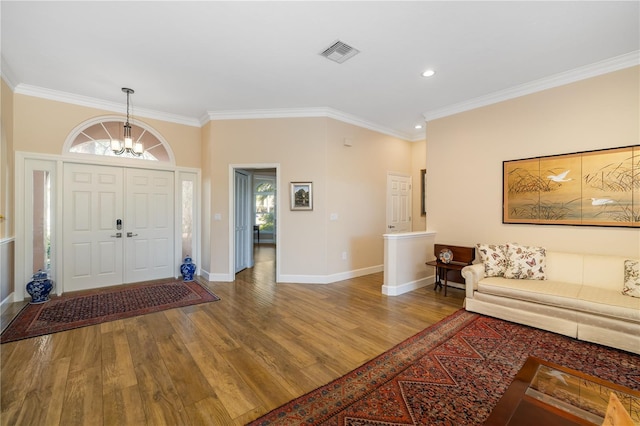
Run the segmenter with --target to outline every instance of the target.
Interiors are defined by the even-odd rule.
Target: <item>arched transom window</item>
[[[172,162],[172,156],[164,142],[149,129],[130,122],[131,128],[132,138],[134,142],[141,142],[144,150],[142,156],[137,157],[127,152],[117,156],[111,149],[111,141],[114,139],[122,140],[123,136],[123,128],[124,120],[114,118],[110,119],[101,120],[97,122],[85,123],[78,128],[70,135],[71,139],[68,145],[68,152],[93,155],[131,158],[135,158],[144,160],[166,162]]]

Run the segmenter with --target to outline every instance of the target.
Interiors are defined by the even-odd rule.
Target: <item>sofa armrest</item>
[[[461,272],[462,276],[465,278],[466,288],[466,298],[473,298],[473,293],[478,287],[478,283],[484,276],[485,271],[483,263],[477,263],[464,267]]]

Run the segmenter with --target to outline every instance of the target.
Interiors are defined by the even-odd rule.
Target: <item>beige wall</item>
[[[203,175],[210,176],[211,192],[210,210],[205,206],[204,218],[211,221],[211,234],[202,239],[205,244],[210,240],[211,272],[221,274],[229,273],[229,217],[229,165],[277,163],[281,165],[281,185],[278,189],[282,205],[276,206],[280,211],[281,223],[277,224],[283,246],[288,248],[280,260],[281,270],[291,274],[305,274],[316,275],[323,274],[326,262],[324,246],[321,242],[326,231],[323,219],[326,206],[325,197],[326,186],[323,178],[325,171],[325,120],[320,118],[302,119],[269,119],[213,121],[207,125],[209,140],[203,142],[203,149],[209,153],[210,169],[203,170]],[[289,181],[312,181],[314,185],[314,211],[289,211]],[[220,214],[221,220],[214,220],[214,214]]]
[[[284,118],[268,119],[213,121],[204,126],[203,152],[208,158],[203,161],[204,186],[211,182],[209,206],[205,201],[203,215],[212,228],[204,241],[211,240],[211,249],[203,248],[204,253],[210,252],[210,260],[202,260],[205,270],[209,262],[210,272],[219,274],[228,273],[229,212],[229,164],[280,164],[280,221],[277,228],[280,235],[281,251],[280,267],[282,275],[326,276],[383,264],[383,239],[385,215],[386,171],[410,173],[410,143],[328,118]],[[291,211],[289,207],[289,184],[293,181],[313,181],[314,211]],[[344,138],[352,139],[353,147],[344,147]],[[330,213],[337,213],[339,220],[330,220]],[[222,221],[212,220],[216,213],[221,215]],[[341,253],[347,251],[347,261],[342,260]]]
[[[632,145],[638,145],[640,141],[639,79],[640,67],[633,67],[433,121],[427,124],[428,155],[427,160],[427,227],[437,232],[436,242],[452,244],[471,245],[482,242],[490,243],[513,242],[530,245],[543,245],[550,250],[587,253],[598,253],[640,257],[640,230],[624,228],[502,224],[502,161]]]
[[[114,115],[114,113],[98,109],[65,103],[29,96],[17,94],[14,98],[14,150],[19,151],[53,154],[62,154],[63,145],[72,130],[81,123],[92,118],[107,115]],[[178,166],[200,168],[200,128],[157,120],[144,118],[137,119],[134,115],[134,120],[146,123],[163,136],[173,151]]]
[[[13,141],[13,119],[14,97],[13,93],[4,80],[0,79],[0,141],[1,145],[0,152],[0,215],[5,218],[0,220],[0,239],[14,237],[13,202],[14,170]]]
[[[199,265],[202,271],[212,272],[212,243],[211,239],[212,235],[213,216],[212,211],[212,191],[213,161],[213,153],[214,145],[211,141],[213,136],[212,123],[215,123],[210,121],[204,125],[201,131],[201,214],[201,265]]]
[[[13,93],[4,80],[0,79],[0,217],[0,265],[0,302],[5,300],[14,290],[14,249],[15,245],[11,238],[15,237],[14,202],[14,176],[13,135],[13,119],[14,97]]]
[[[339,121],[327,119],[327,201],[325,219],[327,230],[327,272],[331,274],[377,266],[384,264],[384,241],[382,235],[386,233],[386,198],[387,172],[396,172],[409,175],[411,171],[411,143]],[[338,220],[329,220],[332,213],[338,214]],[[353,146],[344,146],[344,139],[349,139]],[[347,260],[342,260],[343,251],[347,254]]]

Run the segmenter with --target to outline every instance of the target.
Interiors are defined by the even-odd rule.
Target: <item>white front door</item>
[[[174,176],[172,172],[135,169],[126,169],[125,190],[126,195],[124,227],[125,251],[125,272],[124,279],[125,283],[137,282],[168,277],[174,275],[173,260],[173,242]]]
[[[116,228],[117,221],[122,220],[123,206],[123,169],[119,168],[92,166],[76,164],[65,164],[64,172],[63,207],[63,225],[64,291],[72,291],[121,284],[123,280],[123,231]]]
[[[411,223],[411,210],[412,206],[411,202],[412,198],[411,189],[411,177],[407,176],[389,173],[387,176],[387,233],[393,233],[410,232],[412,228]]]
[[[64,167],[63,248],[64,265],[63,280],[64,291],[73,291],[174,276],[171,262],[173,250],[173,172],[145,170],[68,163]]]

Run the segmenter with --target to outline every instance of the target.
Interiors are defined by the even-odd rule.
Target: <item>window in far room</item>
[[[255,220],[254,224],[258,226],[259,232],[270,240],[273,236],[275,225],[275,177],[259,176],[255,176],[254,183],[255,211]]]

